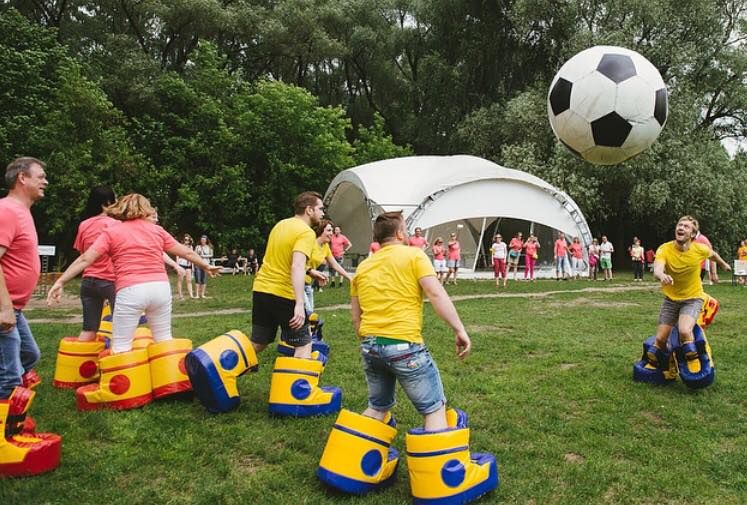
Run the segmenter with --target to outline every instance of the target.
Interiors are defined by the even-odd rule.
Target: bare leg
[[[294,353],[294,358],[310,359],[312,351],[312,342],[300,347],[296,347]]]
[[[79,333],[78,340],[81,341],[91,341],[95,340],[96,336],[96,331],[83,330]]]
[[[379,421],[384,422],[389,411],[379,411],[369,407],[361,414],[364,416],[375,419]]]
[[[446,407],[444,404],[440,409],[424,416],[424,425],[425,431],[436,431],[443,430],[448,428],[446,417]]]

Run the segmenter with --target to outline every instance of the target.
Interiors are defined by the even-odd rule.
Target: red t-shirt
[[[176,245],[176,240],[167,232],[163,228],[144,219],[135,219],[115,224],[103,230],[90,248],[102,254],[108,254],[111,258],[115,274],[115,287],[117,291],[126,287],[147,282],[168,281],[162,253]]]
[[[0,261],[6,284],[14,309],[19,310],[23,309],[31,297],[38,280],[41,268],[38,250],[38,238],[30,209],[12,197],[0,198],[0,246],[7,248]]]
[[[120,222],[106,215],[97,215],[85,220],[80,223],[75,241],[73,247],[82,254],[91,246],[105,228]],[[114,270],[111,259],[108,255],[101,255],[88,267],[83,272],[83,277],[91,277],[111,281],[115,280]]]
[[[645,254],[646,262],[649,263],[653,263],[655,259],[655,253],[653,249],[648,249]]]
[[[440,245],[434,245],[432,248],[433,256],[435,260],[444,260],[445,258],[445,250],[444,246]]]
[[[460,245],[458,241],[452,242],[448,242],[448,259],[454,261],[460,260]]]
[[[332,235],[330,242],[330,247],[332,254],[335,258],[339,258],[343,256],[345,249],[350,243],[350,242],[346,236],[342,234],[337,235]]]
[[[512,238],[509,244],[509,249],[520,252],[522,249],[524,244],[523,244],[522,240],[516,237]]]
[[[427,242],[425,238],[426,237],[421,237],[413,236],[409,238],[409,245],[411,246],[418,247],[422,249],[426,246]]]
[[[571,252],[573,257],[579,259],[583,258],[583,248],[581,244],[579,243],[574,242],[570,244],[569,248]]]
[[[538,246],[537,242],[533,241],[527,241],[525,245],[525,249],[527,257],[528,256],[534,256],[536,253]]]
[[[375,241],[370,244],[369,251],[372,254],[381,249],[381,246],[379,242]]]
[[[566,241],[563,239],[557,239],[555,242],[554,251],[555,249],[555,257],[564,256],[567,254],[568,247]]]

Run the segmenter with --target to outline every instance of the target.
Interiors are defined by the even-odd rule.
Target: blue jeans
[[[10,331],[0,331],[0,399],[7,399],[16,387],[22,384],[22,375],[34,367],[40,358],[40,351],[34,339],[27,321],[21,310],[15,310],[16,324]]]
[[[390,344],[386,345],[376,344],[374,337],[365,337],[361,343],[361,351],[368,387],[369,407],[378,411],[388,411],[395,405],[395,388],[397,380],[421,416],[426,415],[436,411],[446,403],[443,386],[437,366],[426,347],[422,344],[404,342],[400,344]]]

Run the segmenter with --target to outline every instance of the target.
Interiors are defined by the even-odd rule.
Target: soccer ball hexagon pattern
[[[667,118],[668,100],[667,89],[659,72],[648,60],[635,51],[615,46],[595,46],[579,53],[566,62],[554,77],[548,95],[548,116],[555,135],[574,154],[594,164],[608,165],[620,163],[638,154],[653,144],[664,126]]]

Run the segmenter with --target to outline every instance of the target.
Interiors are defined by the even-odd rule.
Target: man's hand
[[[463,359],[470,353],[471,349],[471,341],[466,331],[456,332],[456,351],[458,359]]]
[[[16,324],[16,319],[14,311],[12,306],[0,310],[0,331],[9,332]]]
[[[294,330],[299,329],[303,326],[306,316],[304,307],[303,303],[299,304],[297,302],[294,308],[294,313],[293,317],[289,320],[289,327]]]
[[[670,275],[666,274],[662,274],[659,279],[662,285],[672,285],[673,283],[673,279]]]
[[[220,275],[220,271],[222,267],[213,265],[208,267],[207,270],[208,275],[212,278],[214,278]]]
[[[312,279],[316,279],[318,284],[322,287],[326,285],[329,279],[326,274],[315,269],[311,269],[308,273]]]

